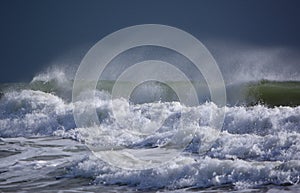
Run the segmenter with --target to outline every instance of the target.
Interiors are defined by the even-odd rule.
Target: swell
[[[247,94],[248,99],[249,97],[249,101],[253,100],[254,101],[249,104],[255,104],[253,105],[260,103],[265,104],[269,106],[278,106],[282,105],[287,106],[296,106],[300,105],[300,82],[296,81],[286,81],[282,82],[278,81],[273,81],[263,80],[256,83],[250,83],[248,87]]]
[[[270,107],[281,106],[291,106],[295,107],[300,105],[300,81],[280,81],[262,80],[260,81],[254,81],[235,84],[226,85],[227,105],[232,106],[252,106],[260,104]],[[20,91],[25,89],[29,90],[42,91],[42,92],[55,94],[66,101],[71,101],[72,91],[72,86],[73,82],[70,80],[65,80],[62,82],[54,79],[48,81],[36,80],[29,83],[14,83],[0,84],[0,97],[4,95],[7,92],[16,91]],[[131,101],[138,104],[159,101],[165,102],[178,101],[178,98],[176,94],[168,85],[183,87],[188,84],[184,82],[168,82],[165,84],[158,82],[151,82],[146,84],[140,85],[135,89],[131,95]],[[206,84],[197,82],[192,82],[197,89],[198,98],[200,103],[210,102],[210,96],[208,88]],[[103,90],[110,93],[115,83],[114,81],[102,80],[97,85],[97,90]],[[128,86],[131,82],[122,82],[121,85]]]

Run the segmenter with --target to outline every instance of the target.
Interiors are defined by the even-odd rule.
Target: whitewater
[[[165,100],[161,100],[149,102],[142,100],[144,95],[136,93],[136,98],[142,98],[134,103],[130,101],[119,99],[117,111],[123,111],[125,105],[130,105],[130,110],[118,125],[112,114],[109,91],[97,90],[96,99],[93,104],[88,100],[80,102],[82,110],[88,114],[91,105],[95,105],[100,123],[101,131],[95,132],[94,128],[77,128],[73,116],[74,105],[71,101],[71,94],[72,84],[63,72],[57,71],[54,76],[48,73],[37,76],[29,83],[1,85],[0,115],[0,191],[47,192],[69,191],[76,192],[128,192],[139,191],[162,192],[191,192],[195,191],[204,192],[300,192],[300,105],[269,106],[259,103],[248,103],[233,101],[226,106],[224,123],[220,134],[216,137],[209,126],[209,119],[221,109],[216,104],[206,101],[195,107],[186,107],[169,95]],[[153,149],[171,144],[180,144],[183,139],[179,137],[172,138],[182,112],[192,117],[187,127],[196,130],[193,138],[183,152],[174,159],[158,167],[142,170],[128,170],[119,168],[103,161],[93,154],[85,144],[96,144],[104,149],[116,147]],[[133,128],[138,129],[144,127],[150,121],[155,123],[166,120],[157,131],[146,136],[129,131]],[[158,86],[155,92],[166,95],[164,88]],[[211,146],[205,147],[205,141],[212,141]],[[125,129],[119,125],[126,125]]]

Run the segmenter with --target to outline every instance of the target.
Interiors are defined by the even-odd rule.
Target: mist
[[[264,80],[287,81],[300,81],[300,50],[295,48],[291,48],[276,46],[263,46],[255,45],[243,42],[239,42],[226,40],[210,40],[202,41],[215,59],[221,71],[226,84],[231,84],[254,81]],[[104,75],[99,79],[110,80],[116,80],[121,73],[127,68],[136,63],[149,59],[165,60],[182,70],[192,80],[199,80],[204,81],[201,72],[197,71],[194,65],[181,55],[173,51],[159,47],[149,47],[145,46],[128,50],[121,54],[111,61],[103,73]],[[88,49],[87,48],[74,52],[68,53],[56,60],[48,64],[48,66],[37,72],[31,79],[36,80],[42,79],[43,81],[62,78],[73,80],[77,69],[80,63]]]

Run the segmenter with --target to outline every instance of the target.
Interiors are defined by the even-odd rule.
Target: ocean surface
[[[77,128],[73,116],[74,105],[71,99],[72,81],[67,80],[62,73],[54,77],[45,76],[37,76],[29,83],[0,84],[0,192],[131,192],[135,191],[158,192],[300,192],[300,82],[294,81],[277,81],[263,80],[227,85],[227,93],[228,103],[225,109],[225,117],[222,129],[219,135],[215,140],[208,123],[212,115],[219,111],[219,107],[209,100],[206,93],[199,94],[202,100],[200,105],[195,107],[187,107],[181,104],[167,86],[154,82],[144,86],[135,91],[132,96],[132,101],[120,100],[117,111],[122,111],[124,105],[130,105],[130,111],[125,116],[124,122],[125,128],[116,123],[112,115],[109,94],[113,81],[107,81],[100,85],[96,93],[97,100],[95,104],[101,125],[101,132],[90,133],[94,128]],[[190,116],[190,124],[185,127],[193,127],[196,131],[190,143],[179,156],[158,167],[142,170],[125,170],[109,164],[96,157],[85,144],[96,144],[106,150],[113,147],[154,150],[172,143],[177,144],[183,140],[179,137],[172,138],[174,129],[180,118],[180,112]],[[161,121],[163,116],[166,120],[160,129],[148,136],[138,135],[133,132],[127,132],[132,128],[142,128],[150,120],[155,123]],[[87,99],[81,103],[83,111],[88,111],[92,102]],[[204,152],[200,150],[210,138],[214,139],[210,147]],[[152,95],[144,94],[151,89]],[[169,84],[185,84],[173,82]]]

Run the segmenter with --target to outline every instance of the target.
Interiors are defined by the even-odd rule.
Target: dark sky
[[[244,44],[270,48],[282,47],[294,50],[300,50],[300,1],[286,0],[225,0],[192,1],[160,0],[109,0],[105,1],[83,0],[0,0],[0,17],[1,29],[0,34],[1,50],[0,54],[1,60],[0,82],[30,81],[35,74],[61,58],[68,57],[78,63],[88,49],[106,35],[117,30],[131,25],[151,23],[165,24],[180,28],[190,33],[210,45],[209,40],[221,40],[225,42],[240,42]]]

